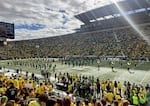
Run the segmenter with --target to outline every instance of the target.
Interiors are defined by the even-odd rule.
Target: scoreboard
[[[14,24],[10,23],[2,22],[0,22],[0,38],[10,39],[14,39],[15,38],[15,34],[13,33],[15,33],[14,30]]]

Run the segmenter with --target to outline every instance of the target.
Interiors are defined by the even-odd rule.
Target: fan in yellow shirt
[[[70,106],[76,106],[75,103],[71,102]]]
[[[46,92],[46,88],[45,84],[43,84],[41,83],[39,87],[39,93],[41,94]]]
[[[72,84],[69,84],[68,87],[68,91],[71,92],[72,92]]]
[[[48,94],[49,92],[50,94],[53,89],[51,84],[49,84],[47,86],[48,90]]]
[[[118,92],[115,96],[115,100],[118,100],[122,98],[120,96]]]
[[[112,103],[114,98],[114,96],[112,92],[108,92],[107,95],[108,100]]]
[[[12,81],[13,83],[13,81],[12,77],[11,77],[7,79],[7,84],[9,85]]]
[[[40,94],[38,97],[38,101],[34,100],[36,101],[31,101],[28,106],[45,106],[47,101],[48,101],[48,96],[45,94]]]
[[[115,90],[114,89],[114,84],[111,80],[110,85],[111,91]]]
[[[4,83],[2,87],[0,87],[0,91],[3,92],[5,92],[7,89],[5,85],[4,86]]]
[[[18,79],[15,78],[13,82],[15,87],[18,88],[19,88],[19,83]]]
[[[48,90],[46,85],[43,85],[42,89],[42,93],[46,93]]]
[[[33,81],[33,87],[36,88],[37,84],[37,82],[35,81]]]
[[[40,87],[38,85],[35,89],[35,93],[38,94],[40,94],[41,90],[40,92]]]
[[[36,101],[31,101],[29,104],[29,106],[42,106]]]
[[[101,84],[102,96],[103,94],[103,93],[105,89],[105,84],[103,83]]]
[[[120,82],[118,82],[117,86],[120,94],[121,94],[121,90],[122,86]]]
[[[20,77],[18,80],[19,84],[19,88],[23,86],[22,83],[22,79]]]

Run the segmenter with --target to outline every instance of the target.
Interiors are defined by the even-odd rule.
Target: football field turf
[[[133,83],[142,84],[146,85],[145,84],[149,83],[150,79],[150,62],[139,62],[136,67],[132,66],[130,70],[130,73],[127,69],[125,63],[121,66],[117,63],[114,66],[114,71],[116,72],[112,72],[111,66],[108,65],[108,62],[102,62],[101,61],[99,71],[96,64],[92,66],[91,65],[87,66],[75,66],[62,64],[60,62],[56,61],[57,62],[51,62],[52,66],[56,65],[55,73],[56,72],[66,73],[64,72],[73,73],[79,75],[90,76],[94,76],[94,78],[104,79],[116,80],[121,82],[125,81],[129,81]],[[23,71],[27,71],[35,73],[40,74],[41,69],[38,69],[31,67],[16,65],[8,65],[9,60],[3,60],[1,61],[0,62],[0,66],[10,69],[22,69]],[[52,73],[52,69],[48,69],[46,70]],[[54,74],[51,75],[54,76]]]

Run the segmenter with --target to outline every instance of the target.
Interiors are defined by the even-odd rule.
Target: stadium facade
[[[80,20],[80,21],[84,23],[81,27],[79,31],[77,32],[87,32],[99,30],[104,30],[108,29],[117,28],[128,26],[130,26],[130,25],[126,19],[125,19],[117,6],[113,3],[90,11],[76,15],[75,17]],[[125,13],[125,15],[129,18],[137,25],[141,24],[150,23],[150,5],[148,0],[126,0],[124,1],[118,2],[118,4]]]

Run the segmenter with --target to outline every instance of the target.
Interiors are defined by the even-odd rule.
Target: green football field
[[[134,62],[131,62],[130,68],[130,72],[127,71],[127,61],[122,61],[122,65],[121,67],[120,62],[115,62],[115,64],[113,65],[115,72],[112,72],[111,66],[108,61],[102,61],[99,63],[100,67],[98,70],[98,66],[96,62],[91,65],[85,66],[75,66],[63,64],[61,62],[57,61],[49,63],[52,64],[52,67],[50,68],[45,69],[45,70],[50,72],[53,73],[53,70],[52,68],[55,64],[56,66],[55,72],[65,72],[72,73],[80,75],[89,76],[94,76],[96,79],[97,77],[100,79],[107,79],[120,81],[122,82],[126,80],[126,81],[130,81],[130,82],[134,83],[134,82],[138,84],[145,84],[149,83],[150,79],[150,62],[136,62],[136,68]],[[26,65],[19,66],[21,65],[15,65],[11,64],[11,65],[7,63],[13,61],[11,60],[1,60],[0,62],[0,66],[9,69],[22,69],[23,71],[27,71],[39,74],[41,70],[38,67],[37,69],[30,66],[24,66]],[[18,61],[23,61],[30,62],[30,60],[26,59],[24,60],[20,60]],[[53,75],[55,74],[51,74]]]

